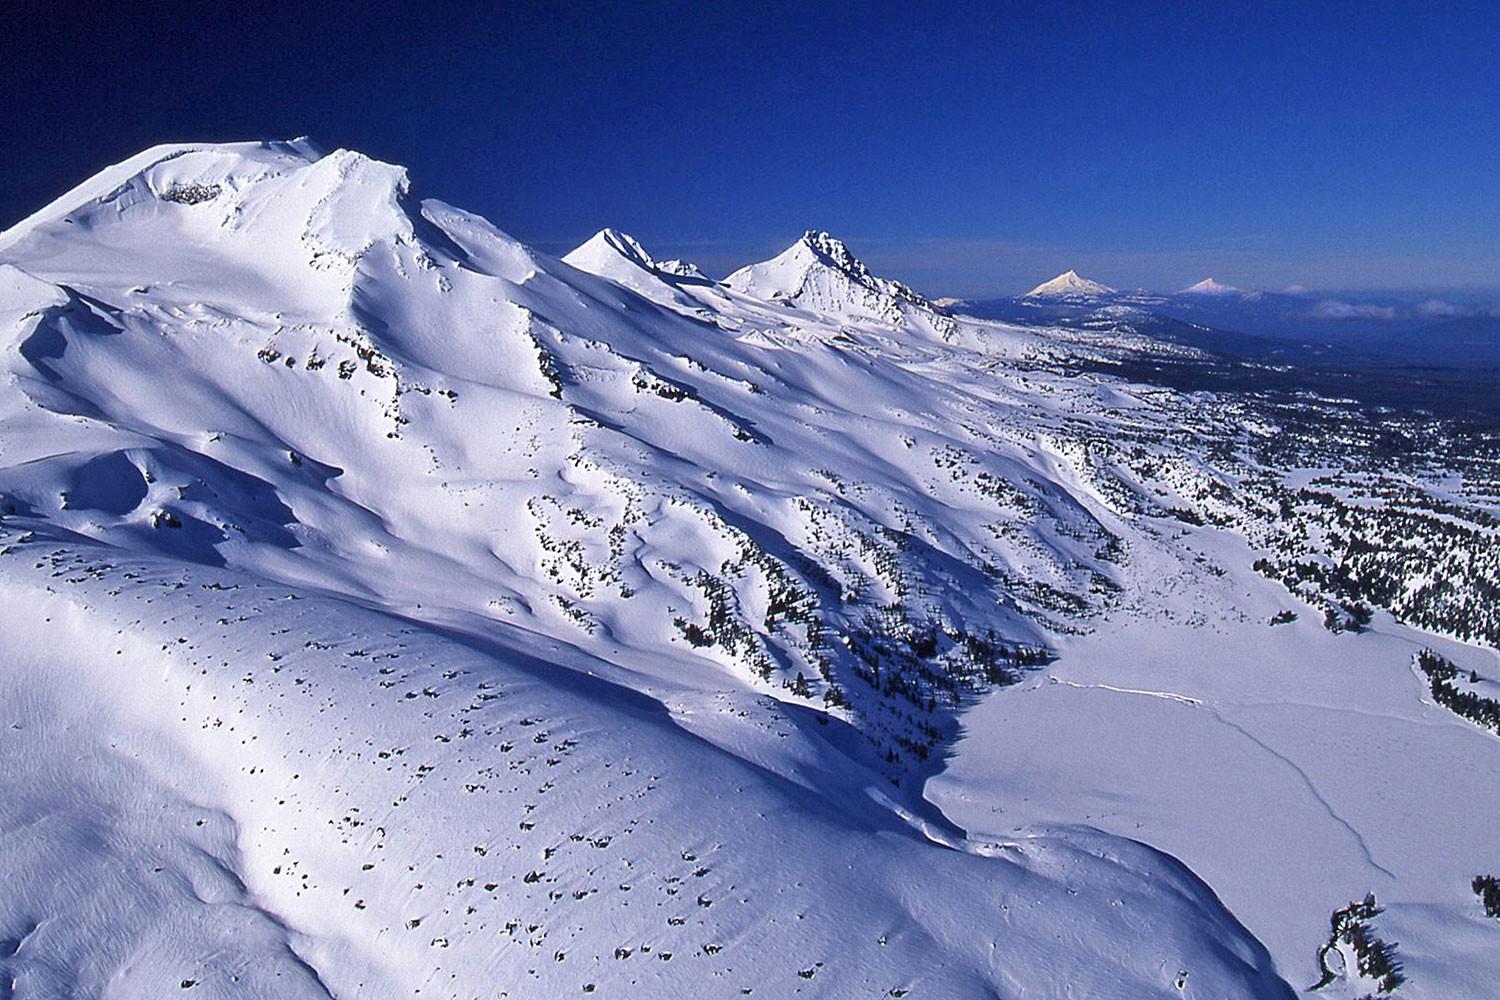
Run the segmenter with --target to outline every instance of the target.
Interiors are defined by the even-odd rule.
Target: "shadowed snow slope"
[[[901,284],[876,277],[825,233],[717,284],[609,229],[560,261],[529,249],[475,216],[414,195],[402,169],[302,142],[158,147],[108,170],[0,237],[0,527],[4,695],[0,963],[20,996],[158,997],[180,986],[207,996],[787,996],[1291,996],[1270,954],[1187,866],[1135,840],[1066,820],[969,838],[922,794],[985,692],[1035,680],[1053,650],[1111,615],[1147,616],[1165,589],[1234,589],[1174,540],[1173,504],[1232,507],[1234,480],[1170,437],[1195,404],[1182,396],[1062,371],[1060,360],[1137,351],[1140,339],[953,320]],[[1158,479],[1133,480],[1104,451],[1130,445],[1158,459]]]

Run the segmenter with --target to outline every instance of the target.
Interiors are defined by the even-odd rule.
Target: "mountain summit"
[[[640,243],[627,234],[611,228],[604,228],[577,248],[562,257],[563,261],[592,273],[602,273],[599,268],[620,260],[655,273],[659,269],[659,265]]]
[[[706,282],[708,277],[695,265],[679,259],[657,260],[634,238],[616,229],[604,228],[583,244],[562,257],[565,262],[581,270],[620,281],[627,275],[642,270],[658,276],[693,279]]]
[[[1023,298],[1064,299],[1095,298],[1117,294],[1117,290],[1097,282],[1082,277],[1074,270],[1070,269],[1056,277],[1037,286],[1027,293]]]
[[[873,320],[897,326],[915,315],[943,333],[953,325],[942,309],[901,282],[876,276],[838,239],[823,231],[808,230],[797,242],[775,258],[740,269],[725,278],[725,284],[738,293],[795,306],[830,317]]]
[[[1239,288],[1221,283],[1211,276],[1197,283],[1181,290],[1176,294],[1187,295],[1200,295],[1221,296],[1244,295],[1244,290]]]

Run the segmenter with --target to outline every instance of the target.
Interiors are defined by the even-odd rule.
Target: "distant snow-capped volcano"
[[[1095,298],[1118,294],[1116,289],[1082,277],[1074,270],[1070,269],[1054,278],[1037,286],[1027,293],[1023,298],[1062,299]]]
[[[1181,290],[1176,294],[1187,295],[1232,296],[1246,294],[1244,289],[1218,282],[1214,277],[1209,277]]]

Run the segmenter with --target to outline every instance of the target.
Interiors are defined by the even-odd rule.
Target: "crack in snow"
[[[1219,722],[1235,731],[1292,769],[1312,796],[1322,807],[1329,817],[1346,831],[1354,841],[1367,864],[1388,877],[1395,879],[1395,874],[1377,862],[1359,831],[1339,814],[1321,794],[1308,774],[1293,760],[1252,734],[1240,725],[1225,718],[1217,709],[1201,700],[1173,692],[1125,688],[1106,684],[1088,684],[1071,681],[1049,675],[1049,682],[1083,690],[1092,689],[1159,698],[1205,709]]]
[[[1079,689],[1095,689],[1127,694],[1155,697],[1179,702],[1193,706],[1202,706],[1203,702],[1199,699],[1171,692],[1124,688],[1105,684],[1085,684],[1062,679],[1055,676],[1049,675],[1049,680],[1053,683],[1060,684]]]
[[[1365,861],[1372,867],[1392,879],[1396,878],[1395,874],[1375,861],[1363,837],[1349,822],[1339,815],[1320,793],[1307,773],[1295,762],[1258,738],[1241,726],[1226,719],[1217,711],[1211,708],[1209,710],[1219,722],[1235,730],[1252,742],[1291,768],[1299,776],[1309,792],[1320,804],[1331,818],[1348,832],[1357,845]]]

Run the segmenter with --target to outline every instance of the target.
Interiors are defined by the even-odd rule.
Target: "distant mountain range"
[[[1310,359],[1333,358],[1365,363],[1396,363],[1453,367],[1500,366],[1500,305],[1449,301],[1434,295],[1374,296],[1367,294],[1251,291],[1224,284],[1211,277],[1173,293],[1118,290],[1069,270],[1019,296],[968,300],[942,299],[949,310],[978,318],[1085,325],[1126,320],[1139,330],[1209,348],[1239,351],[1257,356]]]

